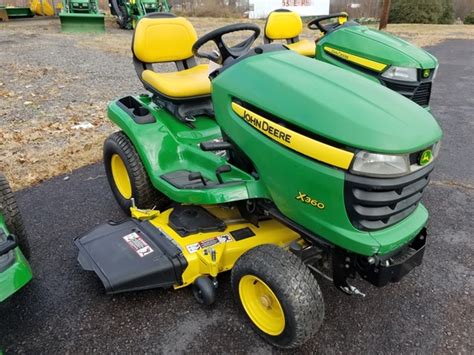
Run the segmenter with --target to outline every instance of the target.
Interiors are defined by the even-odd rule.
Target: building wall
[[[330,0],[249,0],[250,8],[249,18],[264,18],[273,10],[281,8],[285,8],[296,12],[303,16],[307,16],[324,15],[329,13]]]

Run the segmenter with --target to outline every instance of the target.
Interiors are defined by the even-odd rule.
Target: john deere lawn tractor
[[[314,42],[299,38],[303,28],[302,20],[298,14],[285,9],[273,11],[268,17],[265,27],[265,42],[270,43],[276,40],[283,40],[287,42],[287,46],[301,54],[351,71],[383,85],[399,93],[424,107],[429,107],[432,84],[438,68],[438,62],[436,58],[424,50],[388,33],[369,28],[349,19],[347,13],[340,13],[317,17],[308,23],[308,27],[312,30],[319,30],[322,36]]]
[[[0,302],[2,302],[29,282],[32,277],[32,272],[27,259],[30,254],[30,248],[27,235],[14,196],[4,175],[0,172]]]
[[[139,78],[150,94],[123,97],[109,104],[108,116],[121,130],[109,136],[104,145],[104,165],[112,191],[119,204],[132,218],[102,225],[75,240],[82,268],[97,273],[109,293],[164,287],[182,288],[191,285],[199,303],[210,304],[216,301],[217,275],[232,269],[231,283],[236,300],[256,331],[271,344],[285,348],[299,346],[317,333],[324,317],[324,303],[315,274],[328,279],[340,290],[348,295],[363,294],[349,282],[357,276],[378,287],[398,281],[422,262],[427,236],[428,212],[420,202],[438,154],[441,130],[430,113],[406,98],[346,70],[299,55],[280,44],[265,44],[250,49],[260,32],[258,25],[236,24],[217,29],[198,39],[192,25],[184,18],[152,14],[138,21],[132,45],[135,67]],[[231,47],[224,41],[232,32],[251,32],[247,39]],[[152,64],[176,62],[175,72],[156,72]],[[204,53],[203,46],[212,41],[218,50]],[[195,56],[213,61],[213,68],[206,64],[197,64]]]
[[[109,0],[109,5],[112,15],[116,16],[117,22],[122,29],[134,29],[139,19],[148,14],[157,12],[162,13],[168,13],[171,8],[167,0]]]
[[[98,0],[63,0],[63,8],[59,15],[61,24],[61,30],[64,32],[105,32],[105,26],[104,22],[105,14],[99,10]]]

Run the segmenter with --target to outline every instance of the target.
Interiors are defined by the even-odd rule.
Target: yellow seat
[[[132,46],[134,61],[139,63],[137,73],[147,89],[171,99],[184,100],[182,99],[210,96],[211,86],[208,76],[208,64],[197,65],[191,48],[197,39],[197,34],[191,23],[182,17],[166,16],[153,16],[149,17],[144,17],[139,21],[135,30]],[[178,70],[173,72],[158,73],[153,70],[152,64],[175,62]]]
[[[316,51],[316,47],[315,43],[309,40],[303,39],[299,41],[294,43],[287,44],[287,45],[290,49],[295,51],[301,55],[311,57],[315,57]]]
[[[208,64],[202,64],[191,68],[177,72],[159,73],[149,70],[142,71],[142,79],[158,91],[169,97],[189,97],[209,95],[211,91],[211,85],[208,76]]]
[[[268,15],[265,26],[265,43],[270,43],[276,40],[285,40],[289,48],[304,56],[315,57],[316,47],[316,43],[304,39],[300,41],[299,37],[303,29],[303,23],[300,16],[296,13],[285,9],[280,9],[272,12]]]

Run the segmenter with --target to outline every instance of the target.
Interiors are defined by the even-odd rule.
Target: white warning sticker
[[[234,240],[232,238],[229,234],[225,234],[225,235],[215,237],[200,241],[200,242],[195,243],[187,245],[186,248],[189,253],[195,253],[201,249],[204,249],[212,246],[217,244],[230,242]]]
[[[127,235],[123,237],[123,238],[130,248],[136,252],[141,258],[154,252],[154,250],[148,245],[144,239],[137,234],[138,233],[133,232],[133,233]]]

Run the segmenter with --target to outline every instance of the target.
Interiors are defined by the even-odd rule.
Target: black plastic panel
[[[12,249],[17,246],[15,242],[12,243],[12,241],[0,228],[0,272],[3,272],[15,262],[15,251]]]
[[[346,172],[345,195],[345,202],[348,215],[353,225],[360,230],[376,230],[388,227],[402,220],[411,214],[415,210],[423,195],[423,191],[429,182],[429,176],[433,169],[433,164],[430,165],[406,176],[395,178],[381,178],[358,176]]]
[[[238,230],[233,231],[230,233],[235,240],[238,241],[254,236],[255,236],[255,234],[250,228],[246,227]]]
[[[216,185],[216,183],[204,178],[205,185],[202,180],[189,180],[189,177],[192,172],[188,170],[178,170],[173,172],[161,175],[161,178],[173,186],[179,189],[200,189],[205,188],[209,186]]]
[[[138,100],[131,96],[121,98],[118,102],[118,105],[138,124],[144,124],[155,123],[156,121],[148,109],[141,104]]]
[[[226,228],[226,224],[220,219],[216,217],[204,208],[200,206],[191,206],[177,205],[173,210],[169,218],[169,226],[180,235],[184,237],[193,234],[220,231],[224,231]]]
[[[147,221],[141,222],[133,219],[129,219],[121,223],[108,223],[99,226],[84,236],[75,239],[75,243],[79,250],[78,259],[83,269],[95,272],[101,280],[108,294],[162,287],[168,287],[181,284],[182,274],[187,266],[187,263],[179,248],[175,245],[167,235]]]
[[[386,80],[388,79],[381,78],[385,86],[410,99],[416,103],[422,106],[428,106],[429,104],[431,92],[432,83],[429,81],[418,83],[408,84],[397,82]]]
[[[391,282],[398,282],[414,268],[421,265],[424,254],[427,236],[426,228],[423,228],[417,236],[407,245],[401,248],[396,252],[390,256],[389,260],[382,260],[378,263],[374,265],[367,265],[363,266],[363,263],[359,262],[358,271],[362,278],[368,281],[378,287],[382,287]]]

